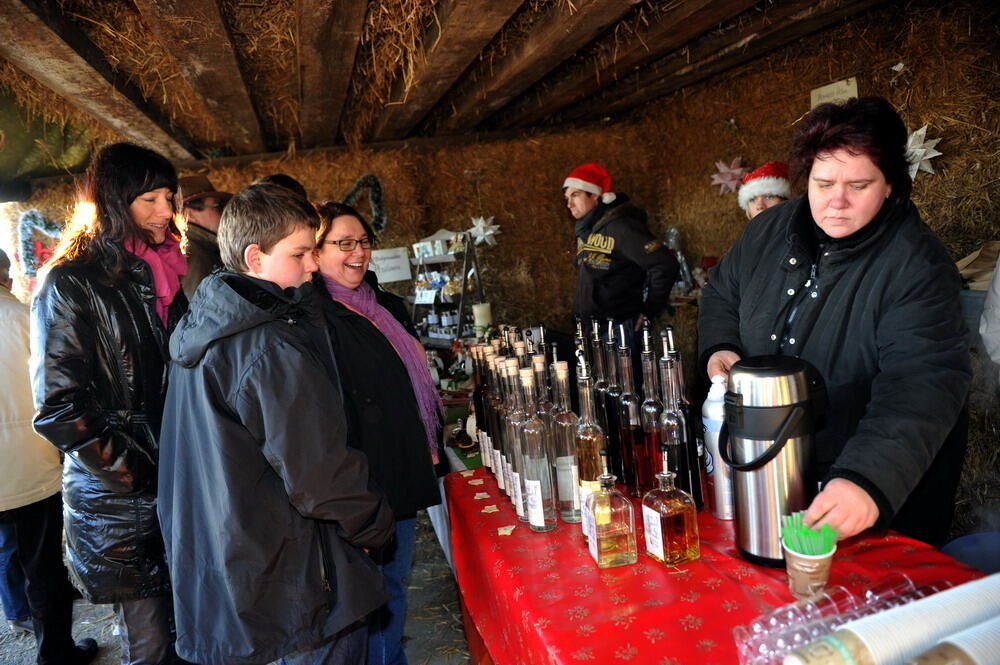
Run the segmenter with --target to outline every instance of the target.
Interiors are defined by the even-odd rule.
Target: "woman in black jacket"
[[[433,465],[437,462],[442,411],[441,402],[426,365],[426,357],[400,298],[380,289],[374,273],[368,271],[374,233],[358,212],[346,205],[328,202],[319,206],[321,220],[317,256],[320,270],[316,278],[318,291],[330,294],[325,300],[325,317],[330,328],[348,415],[348,443],[367,454],[373,479],[388,497],[397,521],[395,542],[371,554],[383,572],[390,598],[388,604],[371,616],[368,663],[382,665],[406,663],[401,643],[406,607],[405,579],[412,565],[416,511],[441,502]]]
[[[901,119],[884,98],[865,98],[818,106],[800,123],[793,147],[793,163],[808,180],[807,194],[765,210],[754,218],[711,274],[700,305],[699,344],[710,375],[725,373],[740,357],[775,354],[801,357],[816,367],[825,379],[830,402],[825,427],[816,433],[813,470],[823,487],[805,515],[808,524],[830,523],[846,538],[873,526],[890,527],[939,546],[947,535],[965,449],[965,400],[971,376],[965,330],[959,308],[960,277],[945,247],[921,219],[910,197],[911,182],[906,159],[907,132]]]
[[[67,454],[63,474],[66,556],[71,580],[91,603],[113,603],[119,623],[123,664],[162,663],[169,657],[171,640],[170,586],[156,510],[157,442],[166,387],[168,333],[188,305],[179,284],[186,267],[173,217],[177,177],[173,165],[157,153],[127,142],[103,147],[88,168],[73,224],[66,230],[32,304],[33,386],[37,413],[33,424],[38,432]]]

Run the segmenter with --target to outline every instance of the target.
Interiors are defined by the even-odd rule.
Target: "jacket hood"
[[[283,289],[271,282],[236,273],[220,272],[208,276],[199,285],[188,311],[178,324],[170,339],[169,346],[171,358],[182,366],[191,367],[199,362],[213,342],[276,320],[296,319],[304,315],[304,301],[314,287],[309,282],[300,287]]]

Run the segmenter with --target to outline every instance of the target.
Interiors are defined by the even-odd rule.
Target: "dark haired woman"
[[[387,605],[370,616],[368,664],[395,665],[407,663],[401,644],[406,608],[405,579],[412,565],[416,511],[441,502],[434,467],[438,460],[442,405],[426,365],[426,356],[400,298],[381,289],[373,272],[368,271],[374,232],[357,211],[343,204],[327,202],[319,206],[321,225],[318,233],[317,260],[320,270],[314,278],[319,291],[326,294],[324,312],[334,340],[334,349],[344,393],[349,426],[349,444],[363,451],[368,456],[372,477],[388,497],[397,521],[395,542],[371,554],[382,571],[390,597]]]
[[[802,357],[816,367],[825,378],[830,400],[825,427],[818,432],[813,453],[815,478],[823,487],[807,511],[807,523],[830,523],[845,538],[871,527],[890,527],[940,547],[947,535],[964,454],[968,415],[964,407],[970,379],[968,348],[959,307],[960,278],[945,247],[921,219],[910,197],[911,185],[906,158],[907,131],[901,119],[884,98],[866,98],[816,107],[801,123],[793,143],[792,163],[807,179],[807,194],[769,209],[754,218],[714,271],[702,298],[699,326],[701,356],[710,376],[726,372],[741,357],[774,354]]]
[[[170,586],[156,510],[157,441],[166,386],[168,333],[188,304],[179,285],[186,268],[174,220],[177,177],[172,165],[156,152],[128,143],[117,143],[101,149],[86,172],[77,215],[63,237],[32,304],[33,385],[37,412],[34,422],[37,431],[66,453],[63,475],[66,557],[71,580],[91,603],[114,603],[119,625],[123,665],[163,663],[169,657],[171,641]]]

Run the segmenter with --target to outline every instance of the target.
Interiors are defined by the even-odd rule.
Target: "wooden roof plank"
[[[441,120],[437,128],[441,132],[453,132],[470,130],[511,101],[596,37],[607,27],[618,20],[641,0],[577,0],[573,3],[560,3],[539,20],[526,39],[495,64],[491,75],[483,78],[460,98],[453,100],[454,112]]]
[[[178,62],[186,79],[209,111],[217,119],[219,128],[225,131],[227,144],[239,154],[262,152],[266,149],[259,120],[244,81],[222,16],[216,3],[202,0],[134,0],[148,27]]]
[[[671,54],[606,90],[602,94],[572,108],[559,117],[564,121],[595,119],[622,112],[753,60],[794,41],[828,27],[840,20],[854,16],[885,1],[881,0],[794,0],[777,6],[747,24],[723,34],[712,34],[695,41],[682,53]]]
[[[158,151],[172,159],[193,159],[191,141],[178,130],[171,128],[159,112],[147,102],[135,86],[116,75],[99,50],[82,32],[64,20],[46,4],[37,0],[0,0],[0,13],[4,14],[0,26],[0,54],[21,70],[124,137]]]
[[[300,78],[300,99],[299,126],[302,145],[308,147],[333,144],[337,137],[342,113],[346,102],[368,4],[365,0],[297,0],[298,26],[298,59]]]
[[[435,18],[423,38],[424,51],[415,59],[414,70],[408,81],[399,79],[393,89],[389,103],[376,123],[372,135],[373,140],[389,140],[403,138],[418,124],[445,94],[520,6],[523,0],[444,0],[435,11]]]
[[[496,125],[500,128],[525,127],[542,121],[563,109],[586,98],[657,58],[680,47],[719,24],[740,14],[756,4],[759,0],[688,0],[674,5],[665,13],[618,47],[613,62],[605,64],[595,58],[554,81],[538,97],[527,94],[502,113],[502,117]]]

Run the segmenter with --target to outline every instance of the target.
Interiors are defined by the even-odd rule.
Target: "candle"
[[[492,315],[490,303],[478,303],[472,305],[474,325],[477,328],[485,329],[492,325]]]

